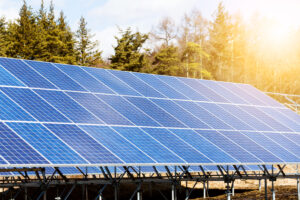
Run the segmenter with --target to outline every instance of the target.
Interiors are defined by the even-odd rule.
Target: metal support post
[[[234,182],[233,180],[232,185],[232,196],[234,196],[235,195]]]
[[[272,164],[272,180],[271,178],[272,184],[272,200],[275,200],[275,194],[274,181],[276,181],[276,178],[274,176],[274,168]]]
[[[28,191],[26,186],[24,189],[24,199],[27,200],[28,200]]]
[[[264,182],[265,180],[265,200],[268,200],[268,197],[267,186],[268,188],[267,183],[267,178],[265,178]]]
[[[207,185],[206,190],[207,191],[206,196],[209,197],[209,181],[207,181]]]
[[[137,193],[137,200],[142,200],[141,190],[140,189]]]
[[[45,191],[43,196],[43,200],[47,200],[47,191]]]
[[[297,190],[298,200],[300,200],[300,187],[299,178],[297,178]]]
[[[259,192],[261,192],[261,179],[259,179]]]
[[[206,182],[204,180],[203,185],[203,197],[205,200],[206,196]]]
[[[119,198],[118,184],[115,184],[114,189],[114,194],[115,200],[118,200]]]
[[[227,200],[230,200],[231,199],[231,195],[230,188],[229,181],[227,181],[226,192]]]
[[[174,184],[172,184],[172,200],[177,200],[176,191],[176,185]]]

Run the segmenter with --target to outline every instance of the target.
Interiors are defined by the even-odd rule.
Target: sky
[[[132,27],[133,30],[138,30],[145,33],[150,31],[164,17],[172,17],[176,23],[180,23],[183,15],[195,9],[200,10],[204,17],[211,19],[220,1],[221,0],[53,0],[57,12],[63,10],[73,31],[77,28],[80,17],[83,16],[87,19],[88,25],[95,37],[99,42],[99,47],[103,52],[103,56],[107,57],[113,53],[112,46],[116,44],[114,37],[118,32],[118,27],[123,28]],[[238,13],[242,14],[245,19],[247,19],[258,13],[261,15],[277,20],[281,27],[286,28],[300,25],[300,0],[223,0],[224,5],[231,14]],[[24,0],[0,0],[0,16],[4,16],[8,19],[12,20],[16,18]],[[27,3],[35,9],[39,8],[41,0],[27,0]],[[49,5],[50,0],[44,0],[46,6]]]

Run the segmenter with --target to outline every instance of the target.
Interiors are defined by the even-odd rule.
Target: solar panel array
[[[0,167],[42,166],[64,166],[66,171],[76,169],[68,166],[89,166],[89,170],[100,172],[91,166],[143,166],[147,172],[147,166],[172,165],[202,165],[259,164],[300,163],[300,116],[250,85],[137,73],[24,60],[4,58],[0,58]]]

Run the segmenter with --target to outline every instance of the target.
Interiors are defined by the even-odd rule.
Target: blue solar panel
[[[11,164],[49,164],[49,162],[40,155],[32,148],[27,144],[17,135],[8,128],[5,124],[1,123],[0,124],[0,155]]]
[[[290,109],[278,109],[278,111],[282,113],[288,117],[290,119],[296,122],[296,123],[300,125],[300,115],[295,112],[294,112]]]
[[[282,122],[277,121],[270,116],[261,111],[253,106],[238,106],[247,112],[263,122],[274,129],[274,130],[286,132],[293,131],[280,123]]]
[[[172,87],[190,99],[194,100],[203,101],[209,101],[207,98],[202,95],[198,93],[190,87],[177,79],[176,77],[167,76],[163,76],[157,75],[157,79],[158,78],[168,85]]]
[[[34,123],[6,123],[11,128],[20,136],[25,140],[52,163],[55,164],[88,164],[82,158],[69,147],[55,136],[48,130],[40,124]]]
[[[64,93],[59,91],[39,90],[35,90],[36,92],[57,109],[59,110],[70,119],[74,122],[79,123],[92,123],[99,124],[104,123],[97,118],[80,105],[65,94]]]
[[[163,110],[147,99],[143,98],[135,97],[126,97],[127,101],[128,100],[136,106],[161,124],[165,126],[166,127],[186,127],[186,126],[179,122],[179,121]]]
[[[210,126],[215,129],[226,129],[231,130],[232,128],[228,125],[223,122],[215,116],[199,106],[196,103],[188,101],[175,101],[176,103],[191,113],[195,116],[199,118],[200,120],[204,122]]]
[[[265,94],[260,91],[254,87],[250,85],[246,84],[239,84],[238,86],[244,90],[244,91],[249,93],[257,98],[261,101],[262,101],[269,106],[280,107],[285,107],[283,106],[285,105],[281,104],[272,98]]]
[[[0,65],[0,85],[18,86],[26,86],[23,84],[12,75],[6,70],[2,67]]]
[[[273,131],[273,129],[269,126],[264,123],[248,113],[243,110],[239,107],[234,105],[224,104],[219,104],[220,107],[224,109],[228,112],[232,114],[236,117],[245,122],[249,125],[257,130],[264,131]]]
[[[114,110],[95,96],[93,94],[87,93],[68,92],[67,94],[71,96],[72,98],[83,106],[103,121],[107,124],[129,125],[134,125],[126,119],[120,114]]]
[[[166,84],[155,76],[156,75],[141,73],[136,73],[132,72],[134,75],[138,77],[149,85],[156,89],[158,91],[165,96],[172,99],[189,99],[171,87]]]
[[[0,154],[0,164],[8,164],[1,156]]]
[[[94,78],[88,73],[81,68],[77,66],[71,65],[57,64],[53,64],[68,75],[74,80],[78,82],[79,84],[87,89],[92,92],[104,93],[113,94],[114,92],[109,88],[101,82]]]
[[[216,163],[237,163],[238,161],[212,143],[208,140],[201,136],[199,134],[192,130],[182,129],[171,129],[170,131],[179,137],[183,140],[191,145],[196,149],[201,152],[209,158]]]
[[[82,156],[91,163],[103,164],[104,163],[122,163],[122,161],[120,160],[109,151],[103,146],[99,143],[97,142],[75,125],[53,124],[46,124],[47,127],[66,143],[70,146]]]
[[[16,88],[1,88],[1,90],[21,106],[28,112],[37,119],[42,122],[71,122],[61,114],[31,90],[30,89]]]
[[[44,77],[46,78],[59,88],[63,90],[69,90],[82,91],[86,91],[86,90],[68,76],[54,66],[53,64],[45,62],[29,61],[24,61],[37,71]]]
[[[182,81],[186,84],[188,85],[196,91],[211,101],[216,102],[224,102],[228,103],[230,102],[223,97],[219,95],[218,94],[207,87],[204,85],[200,83],[202,82],[197,81],[197,79],[179,78],[178,79]]]
[[[284,134],[284,136],[288,138],[295,143],[299,145],[297,146],[300,146],[300,134],[294,134],[288,133],[290,134]]]
[[[170,100],[155,99],[151,99],[151,101],[152,101],[166,111],[178,119],[186,125],[191,128],[196,128],[209,129],[209,126],[204,123],[190,113],[185,110],[181,107],[177,105],[177,104]]]
[[[300,146],[288,139],[283,135],[287,135],[288,134],[283,134],[274,132],[270,133],[271,132],[265,132],[267,133],[263,133],[263,134],[279,144],[281,146],[287,150],[291,153],[295,155],[299,158],[300,158]]]
[[[218,132],[213,130],[197,130],[197,131],[200,135],[204,137],[228,153],[241,162],[246,163],[260,163],[263,162],[239,146],[228,139]]]
[[[1,92],[0,93],[0,119],[5,120],[11,120],[30,121],[35,121],[35,119],[28,114],[21,108],[7,97],[6,95]]]
[[[115,130],[124,137],[128,140],[130,141],[155,160],[160,163],[186,163],[174,153],[169,150],[162,145],[157,141],[152,138],[140,129],[135,127],[113,127],[114,131]]]
[[[183,159],[189,163],[212,163],[212,161],[210,160],[195,149],[183,141],[178,138],[173,134],[169,131],[167,129],[157,128],[143,128],[144,132],[145,131],[154,138],[164,145]]]
[[[259,99],[248,93],[239,87],[238,84],[234,83],[226,82],[219,82],[217,83],[234,93],[248,102],[253,105],[267,105],[267,104],[259,100]]]
[[[141,94],[147,97],[159,97],[161,98],[166,97],[160,93],[156,90],[132,74],[128,72],[119,71],[111,70],[106,70],[111,73],[126,83],[131,87],[133,88]]]
[[[30,87],[43,88],[50,88],[55,89],[56,87],[28,66],[21,60],[4,58],[0,58],[0,65],[2,66],[25,84]]]
[[[156,163],[156,161],[155,161],[145,154],[140,150],[134,146],[121,136],[117,133],[111,128],[110,127],[96,126],[81,126],[81,128],[85,130],[87,132],[95,139],[102,144],[116,155],[125,162],[128,163]]]
[[[289,152],[281,146],[270,139],[261,133],[255,132],[244,132],[243,130],[242,134],[243,133],[260,145],[264,147],[266,149],[273,153],[282,160],[283,160],[286,162],[295,162],[299,161],[299,158]]]
[[[218,104],[211,103],[197,102],[198,105],[212,113],[220,119],[221,119],[226,123],[231,126],[235,129],[240,130],[255,130],[238,118],[221,108]]]
[[[221,86],[222,83],[219,83],[215,81],[205,80],[197,80],[204,85],[217,93],[222,96],[230,102],[232,103],[241,104],[248,104],[248,103],[237,95],[232,92],[224,87]]]
[[[141,126],[160,126],[160,125],[144,113],[122,97],[121,96],[109,95],[103,95],[97,94],[96,96],[112,107],[132,122],[136,125]]]
[[[119,79],[113,76],[112,75],[112,74],[107,71],[103,69],[95,68],[81,68],[83,69],[91,74],[115,92],[122,95],[128,95],[141,96],[140,94],[131,88],[126,84]]]
[[[284,161],[280,159],[268,151],[246,136],[237,131],[219,131],[228,138],[235,142],[237,144],[238,144],[246,150],[254,155],[261,160],[266,163],[269,162],[282,162]]]
[[[300,132],[300,124],[298,124],[294,121],[290,119],[285,115],[278,110],[280,109],[268,107],[260,107],[256,109],[258,109],[268,114],[278,121],[286,126],[291,129],[297,132]]]

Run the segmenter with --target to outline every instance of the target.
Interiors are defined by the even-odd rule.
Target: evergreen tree
[[[61,10],[60,15],[60,16],[58,20],[59,35],[59,39],[61,43],[61,46],[59,50],[58,48],[58,55],[62,58],[64,58],[60,61],[63,63],[74,64],[76,63],[75,41],[75,40],[70,28],[66,23],[64,14]]]
[[[153,71],[151,73],[166,75],[178,75],[178,74],[180,70],[180,62],[178,50],[178,47],[171,45],[170,46],[164,47],[164,46],[158,51],[154,57],[153,67]]]
[[[217,78],[222,79],[222,74],[225,70],[229,70],[229,67],[231,63],[232,44],[232,26],[229,14],[226,12],[224,7],[222,3],[220,3],[217,10],[214,21],[212,23],[209,32],[209,53],[211,58],[210,61],[210,69]]]
[[[110,58],[112,68],[121,70],[138,72],[143,70],[142,69],[148,64],[148,62],[144,53],[141,53],[142,47],[148,38],[148,34],[143,34],[139,32],[133,33],[132,32],[130,28],[129,28],[124,31],[120,29],[121,36],[120,38],[116,37],[115,37],[117,41],[117,46],[114,47],[115,54]]]
[[[90,66],[96,66],[102,63],[101,52],[97,49],[98,43],[97,41],[92,41],[93,36],[90,32],[90,31],[87,27],[87,23],[85,19],[86,18],[81,17],[79,25],[79,28],[76,33],[77,45],[76,44],[77,56],[77,62],[79,65]]]
[[[10,23],[8,26],[8,34],[7,41],[9,41],[7,53],[7,56],[28,59],[34,59],[36,58],[36,54],[35,50],[38,45],[39,41],[37,39],[37,33],[38,31],[36,23],[36,18],[32,12],[31,8],[27,6],[26,2],[24,1],[23,5],[19,13],[19,18],[17,19],[15,23]]]
[[[4,17],[3,17],[1,18],[0,19],[0,56],[6,56],[7,48],[7,34],[6,25],[6,21]]]

